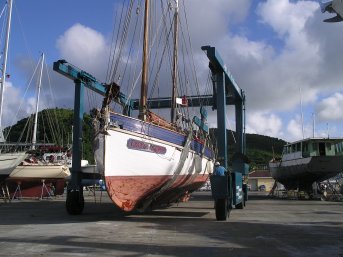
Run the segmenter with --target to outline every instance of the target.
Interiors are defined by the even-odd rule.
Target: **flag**
[[[187,100],[186,96],[181,97],[183,98],[176,98],[176,104],[178,104],[184,106],[188,106],[188,98]]]

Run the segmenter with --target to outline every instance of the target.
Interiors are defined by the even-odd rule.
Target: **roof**
[[[249,174],[249,178],[271,178],[271,174],[269,170],[255,170],[250,173]]]
[[[311,142],[315,141],[324,142],[338,142],[336,141],[340,142],[343,141],[343,138],[339,137],[328,138],[330,137],[325,138],[317,137],[315,138],[311,137],[313,138],[309,138],[298,140],[299,141],[289,142],[285,145],[291,145],[303,142]]]

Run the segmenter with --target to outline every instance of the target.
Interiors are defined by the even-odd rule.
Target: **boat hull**
[[[14,179],[8,178],[6,180],[6,184],[9,190],[10,196],[12,198],[38,198],[54,196],[63,195],[66,182],[65,179],[19,179]]]
[[[6,185],[8,186],[11,197],[18,197],[39,198],[51,196],[56,195],[62,195],[64,192],[64,187],[66,182],[65,178],[71,175],[69,169],[66,165],[56,165],[50,164],[45,165],[34,164],[30,165],[20,165],[15,168],[6,180]]]
[[[0,156],[0,181],[8,177],[11,172],[27,157],[27,153],[25,152],[15,152],[13,153],[1,153]]]
[[[213,156],[208,149],[204,149],[196,142],[192,141],[191,146],[189,151],[184,150],[183,144],[186,142],[186,136],[178,133],[174,132],[134,119],[127,117],[119,116],[121,121],[123,122],[121,126],[116,128],[113,127],[107,130],[107,135],[103,134],[99,134],[96,140],[95,156],[100,169],[104,171],[107,192],[112,200],[117,206],[125,211],[131,211],[135,209],[144,209],[158,205],[167,204],[181,200],[191,192],[201,187],[206,181],[213,168]],[[184,161],[179,161],[184,157]]]
[[[88,164],[89,165],[81,166],[81,169],[82,173],[91,174],[100,174],[98,170],[97,171],[97,167],[96,165]]]
[[[12,179],[51,179],[55,178],[56,179],[63,178],[63,179],[71,175],[68,166],[64,165],[18,165],[11,173],[9,176]]]
[[[299,189],[300,190],[311,190],[313,182],[320,182],[336,175],[342,171],[343,163],[343,156],[316,156],[312,157],[302,158],[286,161],[272,161],[268,164],[273,178],[284,185],[286,189],[291,190]]]

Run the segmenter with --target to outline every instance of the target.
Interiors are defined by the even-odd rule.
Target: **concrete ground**
[[[318,256],[343,257],[343,202],[337,202],[282,200],[270,199],[260,194],[251,195],[245,210],[232,210],[229,220],[225,222],[216,221],[210,192],[198,192],[193,195],[190,202],[184,203],[142,214],[138,213],[127,214],[117,210],[105,195],[100,202],[97,194],[96,203],[94,197],[85,192],[86,202],[83,214],[78,216],[71,216],[66,213],[64,197],[47,200],[15,200],[10,203],[5,203],[0,200],[0,256],[161,256],[235,256],[261,256],[266,257],[299,256]]]

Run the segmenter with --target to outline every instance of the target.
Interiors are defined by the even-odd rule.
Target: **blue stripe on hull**
[[[117,124],[121,128],[128,131],[147,135],[147,136],[155,138],[175,144],[180,146],[184,146],[186,140],[186,136],[176,132],[160,127],[150,123],[145,122],[129,117],[117,114],[111,114],[110,119],[111,123]],[[201,153],[203,146],[202,144],[192,139],[191,148],[197,153]],[[204,155],[210,159],[214,158],[214,154],[212,150],[206,147],[205,150]]]

